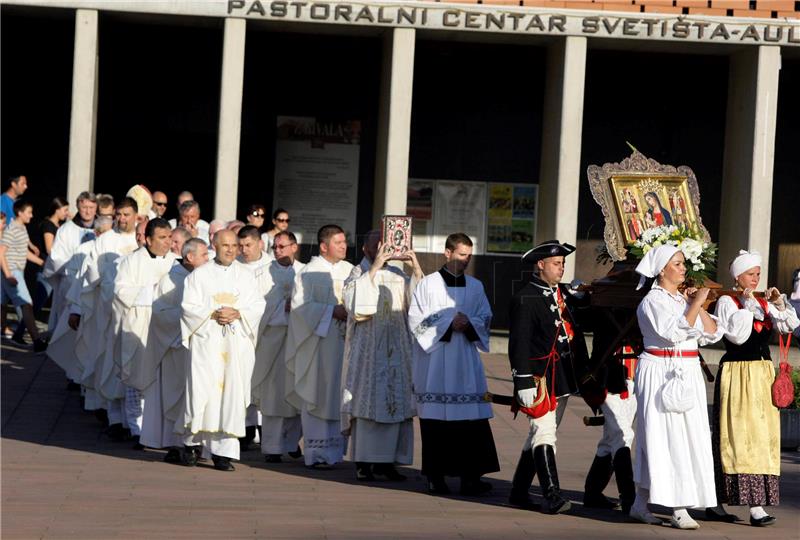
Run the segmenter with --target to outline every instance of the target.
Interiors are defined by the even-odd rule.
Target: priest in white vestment
[[[239,253],[237,260],[252,271],[258,281],[258,276],[272,260],[263,252],[263,245],[258,228],[252,225],[248,225],[241,228],[237,233]],[[249,449],[250,444],[257,438],[257,431],[261,433],[261,414],[255,401],[247,409],[246,426],[246,435],[240,441],[242,451]],[[263,290],[259,292],[262,296],[266,294]]]
[[[156,383],[158,362],[147,351],[153,302],[157,285],[175,263],[176,257],[170,250],[171,230],[167,221],[160,217],[148,222],[145,229],[145,244],[132,254],[121,261],[115,282],[114,310],[120,317],[119,334],[115,342],[114,356],[121,379],[126,388],[126,418],[136,445],[143,446],[140,440],[143,430],[143,408],[147,398],[161,391]],[[155,439],[150,431],[149,438]]]
[[[74,277],[74,265],[68,266],[77,247],[84,242],[95,238],[92,227],[97,210],[97,204],[95,194],[88,192],[82,192],[78,197],[76,203],[78,214],[72,219],[60,226],[53,241],[52,248],[43,269],[43,276],[49,280],[53,287],[52,303],[48,325],[51,333],[55,331],[59,317],[64,308],[64,299]]]
[[[110,228],[112,220],[98,217],[94,221],[93,230],[95,237],[78,245],[73,254],[64,266],[62,274],[59,280],[59,284],[66,292],[61,302],[61,312],[56,319],[56,326],[51,335],[46,354],[60,367],[64,370],[67,377],[74,382],[81,384],[84,370],[82,359],[78,357],[76,349],[76,331],[78,327],[77,322],[82,310],[90,311],[93,307],[94,303],[92,298],[86,298],[82,301],[82,276],[81,271],[84,267],[84,263],[88,258],[93,257],[97,237]],[[70,315],[73,311],[78,317],[70,319]]]
[[[380,243],[380,231],[372,231],[367,235],[363,249],[364,256],[359,265],[353,268],[344,288],[344,303],[348,313],[342,410],[342,428],[351,435],[352,460],[356,462],[356,476],[359,481],[372,481],[376,474],[398,482],[407,478],[396,470],[395,464],[410,465],[413,460],[413,417],[415,413],[412,388],[413,349],[407,314],[412,292],[423,275],[413,251],[406,252],[415,274],[411,278],[398,268],[386,264],[391,254],[391,248],[385,251]]]
[[[102,235],[96,242],[96,257],[88,261],[91,267],[86,269],[87,288],[98,287],[93,317],[95,325],[84,329],[91,332],[91,349],[88,354],[95,359],[94,385],[96,390],[104,401],[108,416],[109,428],[109,436],[116,441],[123,441],[130,435],[123,410],[125,394],[114,357],[114,346],[118,334],[120,318],[114,307],[114,288],[118,267],[122,259],[132,253],[139,247],[136,240],[136,224],[137,204],[133,199],[125,198],[119,204],[116,209],[117,228]],[[86,325],[81,321],[82,328]]]
[[[478,495],[491,489],[491,484],[480,479],[482,475],[500,470],[489,421],[493,415],[486,380],[479,351],[488,352],[492,312],[481,282],[463,273],[472,255],[472,240],[462,232],[448,235],[445,245],[446,264],[436,273],[427,276],[416,286],[409,312],[409,325],[416,342],[413,381],[422,441],[422,472],[428,479],[428,491],[435,494],[450,493],[444,476],[461,477],[461,494]]]
[[[286,352],[286,333],[288,328],[295,277],[306,266],[296,259],[298,248],[296,236],[288,231],[282,231],[275,235],[272,247],[276,257],[267,266],[263,266],[256,272],[259,294],[263,295],[267,305],[261,323],[256,350],[256,364],[253,370],[253,402],[261,412],[261,451],[267,463],[281,463],[283,453],[298,459],[301,455],[299,443],[303,432],[300,420],[300,411],[286,401],[287,389],[294,385],[294,380],[290,380],[284,360]]]
[[[340,422],[342,370],[347,315],[342,296],[343,285],[354,266],[346,261],[347,241],[343,230],[335,225],[325,225],[317,232],[321,255],[312,258],[295,279],[286,346],[286,366],[294,385],[287,389],[287,399],[291,405],[300,410],[304,443],[305,464],[310,467],[324,469],[343,461],[346,445]]]
[[[153,448],[170,448],[164,459],[168,463],[178,463],[181,459],[180,450],[183,446],[183,417],[185,410],[185,395],[187,375],[190,359],[189,350],[183,346],[181,331],[181,305],[186,277],[195,269],[208,262],[208,249],[204,241],[198,238],[191,238],[182,244],[180,264],[174,264],[168,273],[159,282],[154,296],[147,347],[144,354],[150,357],[145,362],[156,366],[154,388],[145,394],[141,445]]]
[[[230,459],[239,459],[240,449],[238,438],[244,436],[246,410],[251,400],[251,380],[255,358],[255,346],[260,322],[265,306],[264,298],[260,296],[253,273],[236,260],[238,245],[236,236],[232,231],[224,230],[214,235],[216,259],[192,272],[186,279],[182,305],[182,338],[184,346],[190,350],[191,358],[187,382],[186,409],[184,416],[184,464],[191,465],[196,464],[196,446],[203,445],[211,455],[216,469],[226,471],[234,470]]]

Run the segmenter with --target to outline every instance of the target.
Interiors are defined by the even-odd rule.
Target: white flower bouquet
[[[662,225],[645,230],[640,238],[628,246],[628,253],[639,260],[650,250],[661,245],[672,245],[678,247],[684,254],[686,261],[686,281],[688,285],[700,286],[716,272],[717,247],[715,243],[705,242],[700,232],[692,228],[685,228],[672,225]]]

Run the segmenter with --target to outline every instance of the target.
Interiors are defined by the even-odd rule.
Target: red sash
[[[698,350],[682,350],[668,349],[650,348],[646,348],[645,352],[654,356],[661,357],[679,358],[683,357],[688,358],[696,358],[700,356]]]

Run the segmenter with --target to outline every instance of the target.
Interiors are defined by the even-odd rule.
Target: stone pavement
[[[779,521],[769,529],[752,529],[746,521],[735,524],[702,522],[700,531],[678,531],[665,527],[628,523],[619,512],[593,511],[575,503],[569,515],[550,516],[504,506],[527,425],[522,418],[514,420],[505,408],[496,407],[492,425],[502,470],[490,476],[495,491],[483,498],[433,497],[424,493],[424,482],[419,473],[419,437],[414,465],[403,470],[410,477],[405,483],[357,483],[351,462],[330,471],[308,471],[299,461],[268,466],[257,451],[246,452],[234,473],[215,472],[207,463],[193,469],[164,463],[161,450],[134,451],[128,443],[111,443],[93,416],[81,410],[78,392],[68,392],[62,371],[43,356],[2,347],[2,538],[27,538],[343,538],[471,538],[478,539],[521,538],[699,538],[800,539],[800,453],[784,451],[781,482],[782,505],[771,510]],[[580,419],[590,411],[580,399],[571,399],[559,436],[558,464],[562,486],[573,501],[581,501],[583,484],[601,428],[585,428]],[[486,355],[485,364],[492,392],[511,394],[506,357],[499,355]],[[732,511],[746,519],[748,511],[737,507]],[[613,481],[605,493],[614,497],[616,490]]]

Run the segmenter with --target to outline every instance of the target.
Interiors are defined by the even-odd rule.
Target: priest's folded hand
[[[453,330],[458,332],[462,332],[466,329],[469,324],[469,318],[465,315],[459,311],[453,319],[452,324]]]
[[[240,318],[240,314],[238,310],[230,307],[221,307],[216,310],[212,315],[212,319],[216,320],[217,323],[223,326],[230,324],[236,320]]]

